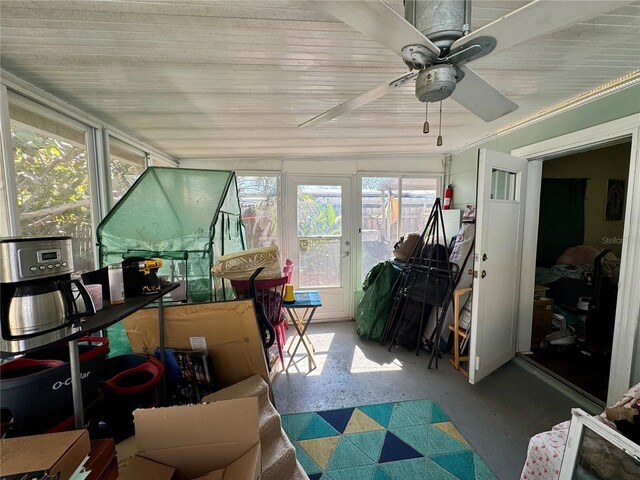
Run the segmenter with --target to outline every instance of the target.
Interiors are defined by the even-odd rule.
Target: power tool
[[[158,269],[162,267],[163,263],[161,259],[154,258],[148,259],[141,257],[129,257],[123,261],[125,297],[130,297],[142,294],[153,294],[161,290],[162,284],[157,275]]]

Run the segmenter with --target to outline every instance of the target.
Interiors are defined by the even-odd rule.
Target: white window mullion
[[[15,236],[20,234],[20,224],[17,217],[17,194],[15,180],[15,168],[13,154],[8,103],[8,94],[6,86],[0,84],[0,138],[1,144],[0,185],[0,205],[2,212],[5,212],[2,218],[0,218],[0,236]]]

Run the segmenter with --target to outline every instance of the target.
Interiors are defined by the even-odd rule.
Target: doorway
[[[293,220],[294,224],[285,229],[287,237],[287,257],[293,260],[294,264],[292,282],[298,289],[319,290],[323,305],[314,318],[320,319],[347,320],[351,319],[352,287],[352,247],[351,176],[311,176],[289,175],[286,181],[287,213],[284,217]]]
[[[632,142],[621,143],[552,159],[543,162],[536,260],[536,289],[531,336],[531,351],[525,356],[555,377],[602,403],[606,403],[610,368],[624,227],[624,211]]]
[[[616,307],[607,398],[608,403],[616,401],[623,396],[631,384],[636,383],[640,369],[640,358],[636,354],[636,333],[638,329],[638,313],[640,309],[640,298],[637,294],[637,272],[640,268],[640,251],[637,246],[640,235],[640,182],[640,151],[638,147],[640,115],[636,114],[512,150],[512,155],[528,159],[527,196],[533,199],[540,197],[543,163],[554,158],[631,140],[629,174],[624,211],[625,222],[621,254],[620,275]],[[522,266],[518,313],[517,352],[527,352],[531,350],[532,317],[535,286],[535,275],[539,210],[539,201],[531,201],[526,204],[522,256]]]

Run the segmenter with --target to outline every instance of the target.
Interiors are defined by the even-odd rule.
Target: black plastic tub
[[[44,433],[73,414],[73,405],[68,346],[63,342],[0,365],[0,407],[6,415],[10,415],[12,419],[7,435],[11,437]],[[81,381],[84,405],[92,403],[98,395],[100,375],[108,350],[108,339],[100,337],[86,337],[79,340]]]
[[[145,408],[155,406],[156,402],[156,386],[164,376],[164,366],[160,361],[154,358],[136,354],[126,354],[113,357],[106,360],[102,376],[102,388],[105,393],[104,412],[104,419],[112,431],[115,442],[120,441],[134,434],[133,417],[132,412],[137,408]]]

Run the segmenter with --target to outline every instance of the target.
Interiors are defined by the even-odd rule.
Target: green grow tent
[[[99,225],[97,232],[99,259],[101,267],[120,262],[129,257],[161,258],[164,264],[157,274],[186,286],[185,293],[188,302],[202,302],[219,301],[232,298],[232,290],[226,280],[211,277],[211,268],[219,256],[244,250],[244,243],[235,173],[230,171],[149,167],[137,180]]]

